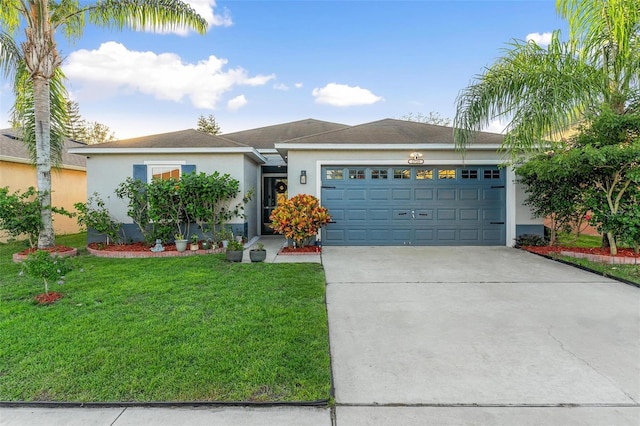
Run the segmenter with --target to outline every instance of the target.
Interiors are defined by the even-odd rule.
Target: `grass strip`
[[[31,298],[44,290],[41,283],[19,275],[20,266],[11,262],[11,255],[23,247],[18,243],[0,244],[0,401],[69,401],[92,402],[133,401],[250,401],[263,402],[310,401],[329,398],[330,368],[323,268],[317,264],[232,264],[225,261],[223,254],[170,258],[140,259],[108,259],[82,255],[74,260],[75,266],[63,285],[52,284],[51,290],[64,293],[64,298],[49,306],[35,306]],[[84,246],[84,235],[58,238],[57,244]]]

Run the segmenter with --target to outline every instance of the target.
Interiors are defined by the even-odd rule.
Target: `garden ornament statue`
[[[164,247],[162,245],[162,240],[160,239],[156,239],[155,244],[155,246],[150,249],[153,252],[162,252],[164,251]]]

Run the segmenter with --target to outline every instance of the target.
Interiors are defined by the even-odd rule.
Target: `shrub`
[[[299,194],[279,204],[273,211],[270,218],[272,227],[275,231],[294,241],[297,247],[303,247],[309,244],[311,239],[319,232],[320,228],[330,222],[331,219],[326,208],[320,206],[319,200],[314,196],[306,194]]]
[[[47,282],[57,280],[61,285],[64,281],[65,276],[72,268],[68,258],[62,257],[56,255],[52,256],[48,251],[39,250],[28,255],[27,259],[22,264],[22,273],[32,277],[42,279],[45,287],[45,293],[49,295]]]
[[[9,194],[9,187],[0,188],[0,228],[8,232],[10,236],[17,237],[25,234],[28,238],[30,247],[35,247],[42,226],[41,213],[41,205],[38,197],[39,193],[34,187],[29,187],[23,194],[18,191]],[[70,217],[74,215],[62,208],[51,207],[51,211]]]
[[[85,229],[92,228],[97,232],[106,236],[106,243],[108,244],[110,240],[117,243],[120,239],[119,231],[120,229],[120,224],[114,220],[105,206],[105,202],[100,198],[98,193],[94,193],[93,196],[88,198],[87,203],[75,203],[74,206],[79,212],[77,218],[78,224]]]
[[[524,234],[517,237],[515,242],[517,247],[530,246],[545,246],[549,245],[549,241],[546,237],[534,234]]]

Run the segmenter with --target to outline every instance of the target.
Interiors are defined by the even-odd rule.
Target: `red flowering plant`
[[[321,206],[318,199],[312,195],[304,194],[299,194],[289,199],[282,202],[274,209],[270,217],[273,230],[289,239],[293,240],[297,247],[303,247],[309,244],[312,238],[319,232],[320,228],[330,222],[331,218],[327,209]]]

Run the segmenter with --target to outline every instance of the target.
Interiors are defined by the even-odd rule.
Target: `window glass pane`
[[[388,170],[386,169],[372,169],[371,174],[371,178],[374,179],[387,179],[388,177]]]
[[[463,169],[461,172],[461,178],[464,179],[478,179],[478,170],[476,169]]]
[[[441,179],[455,179],[456,177],[456,173],[455,169],[442,169],[438,170],[438,178]]]
[[[349,169],[349,179],[365,179],[365,169]]]
[[[326,179],[329,180],[342,180],[343,178],[343,169],[327,169],[326,172]]]
[[[485,169],[484,172],[484,179],[500,179],[500,170],[498,169]]]
[[[156,179],[165,180],[171,178],[180,179],[180,166],[152,166],[151,173],[152,179]]]
[[[409,169],[394,169],[394,179],[410,179],[411,177],[411,170]]]
[[[416,179],[421,180],[429,179],[433,179],[433,170],[431,169],[417,169],[416,172]]]

